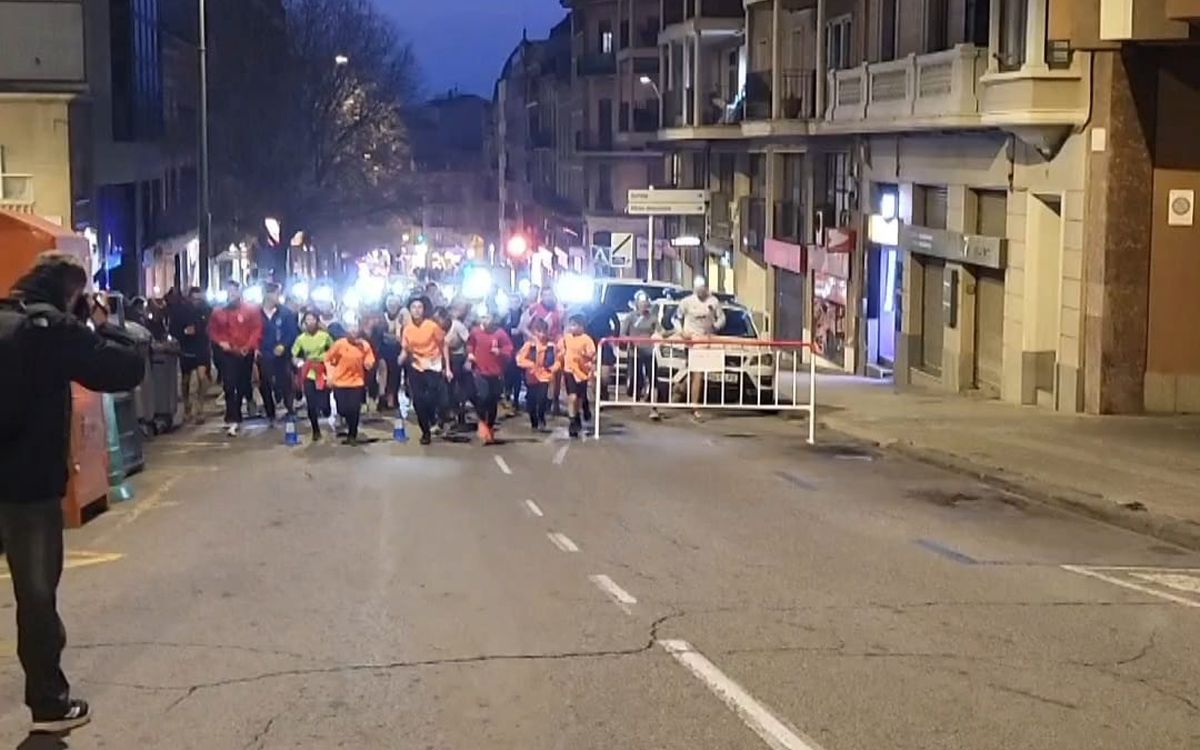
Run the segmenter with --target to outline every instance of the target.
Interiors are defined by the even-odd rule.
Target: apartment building
[[[576,98],[572,89],[571,24],[567,17],[543,40],[522,39],[507,61],[495,88],[493,106],[494,118],[492,139],[496,153],[499,196],[499,239],[504,247],[514,236],[522,236],[532,248],[574,248],[580,263],[587,254],[582,248],[583,225],[582,210],[584,190],[582,170],[573,162],[574,144],[573,112]]]
[[[654,82],[658,73],[657,33],[662,13],[657,0],[561,0],[570,11],[571,37],[571,90],[575,98],[571,116],[573,136],[572,166],[582,185],[583,247],[608,248],[613,233],[627,232],[637,236],[637,263],[625,272],[645,276],[650,256],[647,222],[625,215],[628,190],[662,184],[662,152],[652,146],[660,120],[655,88],[641,83],[643,77]],[[657,243],[654,255],[658,277],[675,275],[667,244]]]
[[[706,256],[694,263],[771,319],[775,336],[812,338],[827,365],[944,390],[969,392],[1066,411],[1194,411],[1200,348],[1174,312],[1199,300],[1196,255],[1181,251],[1196,231],[1168,213],[1190,202],[1195,163],[1189,142],[1173,130],[1195,121],[1199,59],[1194,45],[1194,3],[1147,3],[1133,19],[1133,2],[1069,0],[745,0],[739,31],[726,18],[710,18],[708,0],[682,4],[694,24],[659,36],[664,69],[664,126],[659,135],[675,183],[712,190]],[[731,248],[731,262],[713,263]],[[1126,211],[1139,206],[1136,223]]]
[[[0,114],[0,210],[34,214],[66,228],[74,227],[74,206],[81,177],[72,171],[73,132],[71,125],[71,110],[88,88],[87,63],[84,54],[84,7],[80,1],[50,0],[39,2],[0,2]]]

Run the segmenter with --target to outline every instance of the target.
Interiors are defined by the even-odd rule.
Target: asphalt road
[[[71,559],[61,594],[71,642],[65,663],[78,693],[92,701],[97,719],[64,742],[26,738],[9,591],[0,594],[0,747],[91,749],[390,748],[564,750],[769,748],[792,750],[1194,749],[1200,741],[1200,558],[1147,538],[1054,511],[967,479],[823,435],[817,449],[804,445],[801,425],[733,417],[697,427],[679,418],[658,426],[630,419],[597,442],[531,435],[515,420],[494,450],[459,444],[284,447],[278,434],[256,429],[232,442],[206,431],[180,434],[155,443],[135,498],[68,536]]]

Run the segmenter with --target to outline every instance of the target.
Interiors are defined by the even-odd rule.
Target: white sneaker
[[[653,421],[660,421],[661,417],[657,409],[652,408],[649,413],[649,419]]]
[[[230,437],[236,437],[239,433],[240,426],[235,423],[227,426],[226,429],[226,434]]]

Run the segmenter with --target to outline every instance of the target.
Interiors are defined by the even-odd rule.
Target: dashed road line
[[[523,504],[531,514],[537,517],[544,517],[544,513],[537,503],[530,499],[526,499]]]
[[[607,595],[627,614],[632,615],[632,606],[637,604],[637,599],[617,584],[608,575],[598,574],[589,576],[590,580],[603,592]]]
[[[547,535],[551,542],[562,551],[571,553],[578,552],[579,548],[571,539],[561,532],[550,532]]]
[[[566,444],[559,448],[554,457],[553,462],[556,465],[562,465],[570,448],[570,444]]]
[[[753,731],[773,750],[821,750],[820,746],[776,717],[772,711],[752,696],[740,685],[730,678],[685,640],[659,640],[659,644],[677,661],[702,682],[735,713]]]
[[[497,465],[504,474],[509,475],[513,474],[512,470],[502,456],[496,455],[494,458]]]

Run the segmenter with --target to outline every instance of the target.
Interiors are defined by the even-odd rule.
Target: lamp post
[[[209,157],[207,59],[206,0],[199,0],[198,48],[199,64],[199,163],[198,251],[199,281],[201,288],[207,290],[209,285],[211,248],[211,225]]]

